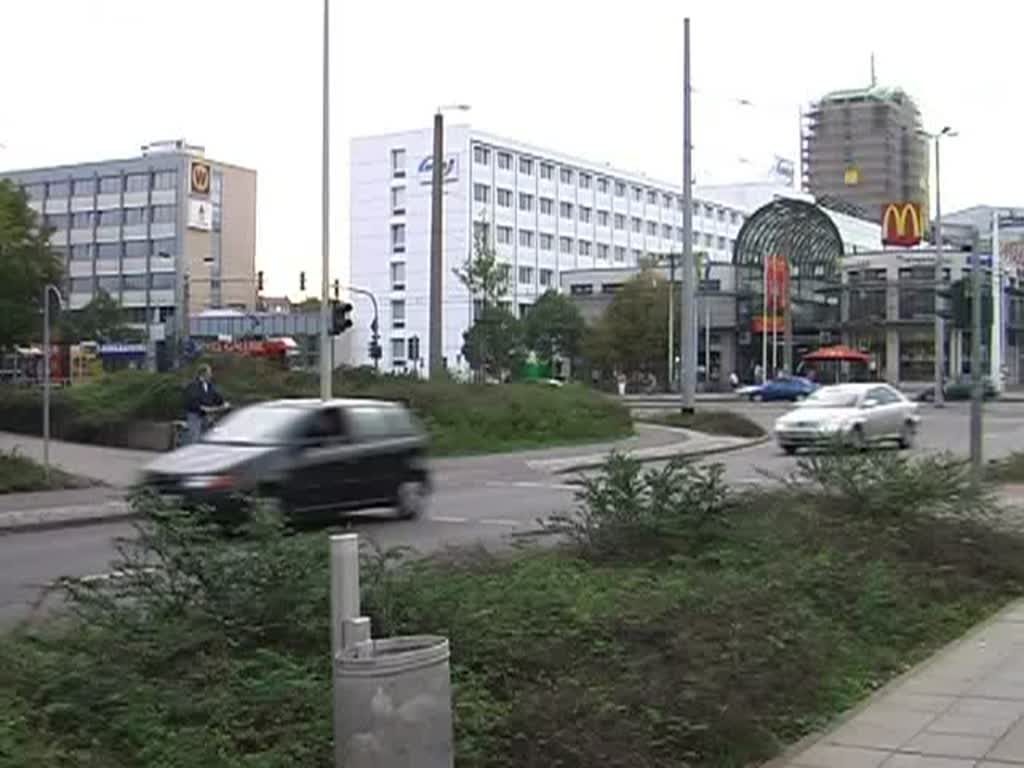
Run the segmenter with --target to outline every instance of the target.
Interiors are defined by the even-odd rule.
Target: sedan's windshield
[[[805,405],[809,407],[842,408],[847,408],[856,407],[858,400],[858,394],[856,393],[843,390],[831,389],[826,388],[817,391],[807,398]]]
[[[253,444],[262,445],[284,442],[295,433],[296,427],[305,411],[300,408],[256,406],[239,410],[230,414],[202,436],[202,442],[211,443]]]

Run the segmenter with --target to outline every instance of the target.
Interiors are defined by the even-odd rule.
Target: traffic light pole
[[[374,293],[366,289],[349,286],[345,286],[346,290],[358,295],[364,296],[370,299],[373,307],[374,316],[371,325],[371,349],[379,349],[379,310],[377,298]],[[379,362],[380,354],[372,355],[375,370],[379,370]]]

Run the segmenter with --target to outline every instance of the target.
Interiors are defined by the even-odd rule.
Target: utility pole
[[[687,16],[684,20],[684,84],[683,107],[683,248],[680,313],[681,332],[680,337],[681,381],[681,412],[693,413],[695,404],[697,363],[695,329],[695,270],[693,249],[692,210],[691,97],[690,46],[690,20]]]
[[[668,320],[668,345],[667,378],[666,392],[671,392],[676,376],[675,360],[674,323],[674,308],[675,298],[674,294],[676,253],[670,251],[668,255],[669,263]]]
[[[332,361],[328,349],[329,344],[333,349],[333,341],[329,333],[331,305],[330,300],[329,221],[330,175],[329,150],[330,139],[329,134],[329,30],[329,0],[323,0],[323,66],[322,83],[323,87],[322,102],[322,273],[320,317],[320,394],[322,400],[329,400],[332,396]]]
[[[941,194],[941,158],[940,145],[943,137],[953,137],[958,134],[949,126],[945,126],[939,132],[932,134],[922,131],[921,134],[935,141],[935,180],[936,184],[935,197],[936,208],[935,225],[935,249],[934,348],[934,380],[934,394],[933,403],[936,408],[944,408],[945,344],[944,323],[941,313],[942,306],[941,295],[944,283],[944,275]]]
[[[444,119],[442,111],[439,107],[434,116],[433,135],[433,159],[431,192],[432,198],[431,239],[429,285],[430,296],[429,309],[429,372],[431,376],[437,376],[443,373],[444,364],[442,352],[443,338],[443,322],[442,318],[443,304],[443,221],[444,137]]]
[[[970,453],[974,483],[980,482],[982,467],[982,407],[984,391],[982,357],[982,287],[979,233],[975,230],[972,247],[972,339],[971,362],[972,396],[970,414]]]

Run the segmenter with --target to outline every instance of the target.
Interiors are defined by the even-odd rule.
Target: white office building
[[[472,323],[473,301],[451,270],[464,265],[472,250],[474,227],[485,227],[501,262],[509,266],[508,308],[520,315],[546,290],[559,288],[562,270],[633,266],[641,259],[682,251],[682,188],[598,163],[481,132],[466,125],[453,125],[445,130],[443,356],[450,370],[466,369],[461,352],[463,334]],[[351,285],[372,291],[380,302],[381,370],[425,369],[428,358],[432,129],[425,129],[353,139],[351,159]],[[728,261],[746,211],[738,206],[701,198],[699,189],[694,199],[694,249],[707,252],[714,261]],[[354,363],[369,363],[370,324],[357,321],[353,341]],[[356,296],[357,316],[369,313]],[[411,359],[418,348],[419,366]]]

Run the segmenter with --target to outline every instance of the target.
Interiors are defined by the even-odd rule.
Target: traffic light
[[[335,279],[333,283],[333,289],[334,299],[337,300],[340,298],[340,279]]]
[[[264,289],[264,271],[257,271],[257,291],[261,293]]]
[[[382,350],[381,346],[378,342],[374,340],[369,343],[368,348],[370,358],[375,361],[380,360],[382,356]]]
[[[334,301],[332,307],[330,331],[331,335],[340,335],[354,324],[349,316],[353,308],[351,303]]]
[[[418,336],[414,336],[409,339],[409,359],[413,361],[418,361],[420,357],[420,340]]]
[[[300,291],[306,291],[306,276],[304,271],[300,271]]]

